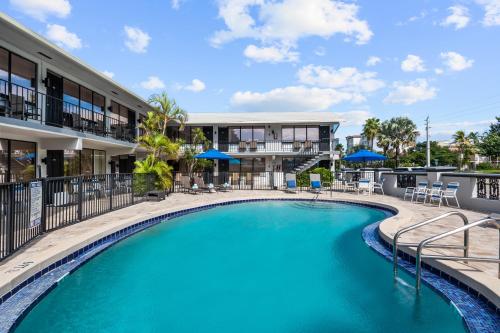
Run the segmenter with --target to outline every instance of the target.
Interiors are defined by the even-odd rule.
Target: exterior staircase
[[[328,160],[330,159],[329,154],[328,152],[322,152],[313,156],[312,157],[293,169],[295,173],[300,173],[312,167],[318,163],[320,161],[324,160]]]

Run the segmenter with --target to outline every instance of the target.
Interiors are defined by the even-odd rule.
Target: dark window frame
[[[12,141],[23,142],[33,144],[35,145],[35,150],[34,148],[35,156],[35,176],[34,178],[36,179],[37,168],[38,154],[38,144],[35,142],[24,140],[19,140],[3,138],[0,137],[0,140],[6,140],[7,142],[7,171],[5,179],[6,181],[5,183],[11,182],[11,159]]]
[[[36,94],[38,93],[38,64],[34,61],[31,60],[23,56],[4,47],[0,47],[0,49],[2,49],[6,51],[8,55],[8,67],[7,72],[8,92],[9,96],[12,92],[12,77],[11,79],[12,73],[12,55],[14,55],[34,64],[35,66],[35,70],[34,87],[29,88],[21,86],[22,87],[26,89],[31,90]],[[21,141],[23,140],[19,140],[17,141]]]
[[[305,141],[319,142],[320,141],[319,136],[319,129],[320,125],[290,125],[288,126],[286,125],[281,127],[281,136],[282,140],[280,141],[287,143],[293,143],[294,141],[298,141],[296,140],[295,129],[298,128],[306,128],[306,139]],[[283,128],[293,128],[293,139],[292,141],[288,140],[283,140]],[[318,128],[318,139],[316,140],[312,140],[307,136],[309,136],[308,129],[310,128]],[[302,140],[300,140],[300,142],[305,142]]]
[[[78,154],[79,163],[78,167],[78,171],[79,171],[78,175],[64,175],[67,176],[72,177],[81,176],[83,175],[82,170],[82,154],[83,150],[90,150],[91,152],[91,160],[92,170],[91,175],[95,175],[95,169],[94,165],[95,161],[95,153],[96,151],[100,151],[104,152],[104,161],[106,162],[107,160],[107,153],[105,150],[88,148],[83,148],[80,150],[75,150]],[[105,164],[105,169],[107,169],[106,163]]]
[[[251,141],[255,141],[259,143],[265,143],[266,141],[266,135],[265,131],[266,129],[264,125],[260,126],[229,126],[227,127],[228,131],[228,143],[231,144],[238,144],[241,142],[248,142],[248,140],[241,140],[241,131],[244,127],[246,129],[251,128],[251,130],[252,136]],[[232,129],[238,129],[239,131],[239,136],[240,140],[238,141],[231,141],[230,137],[230,133]],[[264,129],[264,137],[262,141],[255,140],[255,129]]]

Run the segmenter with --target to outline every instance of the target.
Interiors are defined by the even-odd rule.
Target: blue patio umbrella
[[[223,153],[215,149],[211,149],[207,151],[199,154],[194,157],[200,159],[219,160],[231,160],[235,159],[231,156]]]
[[[387,157],[367,150],[360,150],[357,152],[349,155],[343,158],[343,160],[350,162],[359,162],[380,161],[387,160]]]

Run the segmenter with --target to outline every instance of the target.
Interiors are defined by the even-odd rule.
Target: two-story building
[[[132,172],[135,160],[144,156],[144,150],[137,145],[138,124],[150,107],[145,100],[116,82],[7,16],[0,12],[0,116],[0,182],[26,181],[34,178]],[[238,159],[238,163],[220,161],[215,164],[215,172],[300,171],[315,165],[331,168],[336,157],[334,135],[339,125],[332,112],[263,112],[259,113],[190,113],[188,122],[182,132],[176,124],[169,126],[169,136],[174,139],[180,138],[190,145],[192,129],[200,126],[214,147]],[[177,170],[183,171],[185,164],[182,159],[176,165]]]
[[[368,140],[365,136],[361,135],[350,135],[346,137],[346,153],[352,153],[357,146],[363,147],[363,149],[365,149],[369,148],[369,144]]]
[[[27,180],[42,176],[67,176],[83,174],[96,174],[110,172],[128,172],[132,171],[137,145],[135,141],[137,120],[140,113],[145,113],[149,108],[148,104],[141,98],[101,73],[4,14],[0,14],[0,182]]]
[[[256,113],[190,113],[184,131],[179,131],[179,126],[172,126],[169,130],[169,136],[174,139],[180,138],[190,145],[192,129],[197,127],[202,129],[205,135],[212,143],[213,147],[238,159],[241,163],[231,163],[227,161],[217,161],[215,167],[217,172],[229,172],[300,171],[315,165],[332,168],[334,159],[338,158],[338,154],[334,150],[336,142],[334,136],[339,124],[332,112],[258,112]],[[186,170],[181,159],[178,168],[181,172]]]

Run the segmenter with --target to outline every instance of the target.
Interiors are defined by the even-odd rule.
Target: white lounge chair
[[[415,197],[417,193],[421,193],[426,194],[427,192],[427,188],[428,182],[426,181],[420,181],[417,186],[418,187],[408,187],[406,188],[403,196],[403,200],[406,200],[407,197],[409,197],[411,202],[413,202]],[[424,198],[425,200],[425,195]]]
[[[291,173],[287,173],[285,176],[286,183],[286,187],[285,191],[291,193],[297,193],[297,187],[296,174]]]
[[[383,186],[385,179],[384,177],[381,177],[379,182],[374,182],[372,185],[372,191],[375,192],[375,190],[380,190],[383,196],[384,194]]]
[[[365,190],[370,196],[372,191],[372,186],[369,178],[360,178],[358,182],[357,193],[363,192],[364,194]]]
[[[444,199],[447,206],[451,206],[450,205],[448,200],[451,199],[455,200],[456,204],[457,204],[457,208],[460,208],[459,202],[457,197],[457,193],[460,186],[460,182],[451,182],[447,184],[446,188],[442,193],[442,199]]]
[[[310,186],[309,188],[311,192],[316,193],[320,193],[322,189],[321,178],[320,174],[315,174],[311,173],[310,175],[309,173],[310,181]]]
[[[444,182],[438,181],[437,182],[433,182],[432,186],[429,190],[428,188],[425,198],[424,203],[428,201],[431,203],[438,201],[438,204],[440,207],[441,203],[441,195],[443,183]]]

